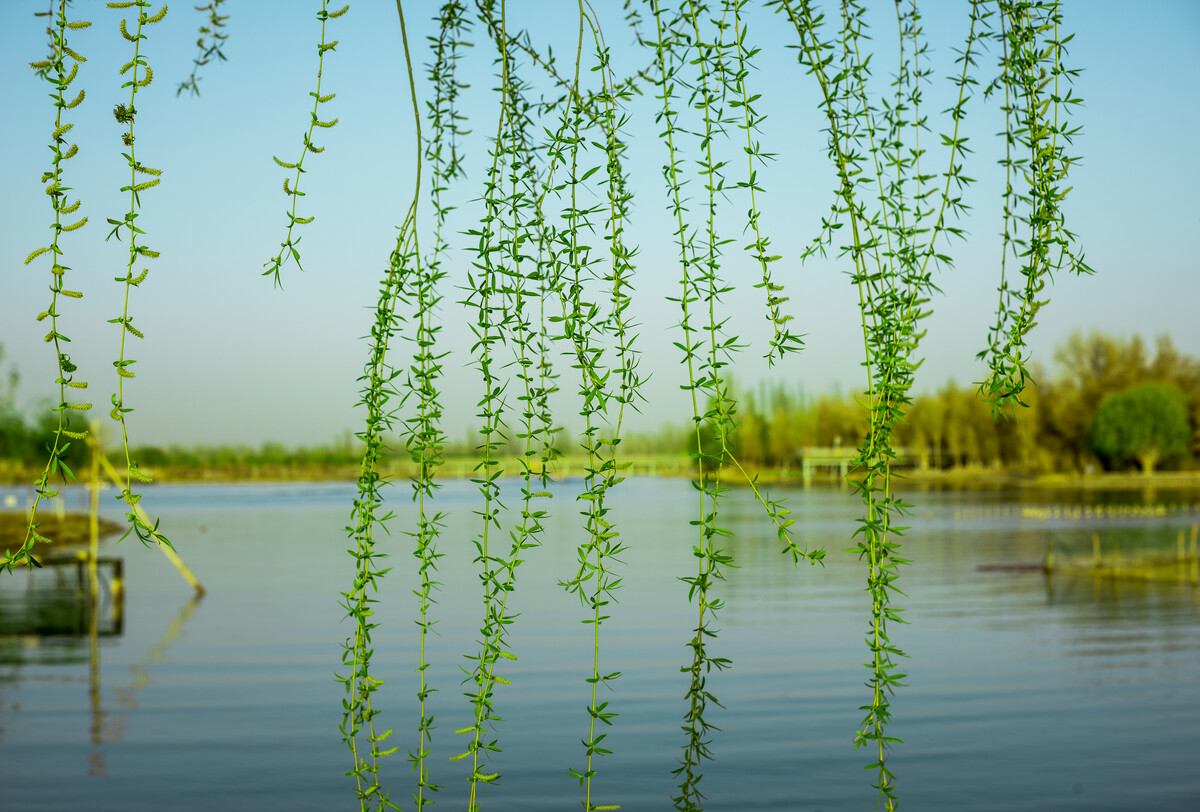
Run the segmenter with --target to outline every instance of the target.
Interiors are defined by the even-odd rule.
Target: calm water
[[[352,808],[348,754],[339,739],[341,688],[332,678],[347,632],[337,602],[352,573],[343,531],[353,488],[340,485],[157,487],[144,498],[210,594],[199,603],[163,556],[130,540],[102,551],[124,559],[128,590],[121,624],[106,614],[94,657],[87,636],[67,633],[78,619],[69,578],[13,576],[0,583],[0,810],[327,810]],[[1192,504],[1157,517],[1021,516],[995,494],[921,494],[904,551],[915,561],[902,574],[907,625],[892,640],[909,654],[891,733],[905,739],[891,761],[903,806],[919,810],[1196,810],[1200,802],[1200,598],[1195,587],[1106,582],[1028,572],[980,571],[980,565],[1039,561],[1048,534],[1068,545],[1091,537],[1173,535],[1199,519]],[[864,573],[845,548],[859,506],[848,492],[807,491],[792,495],[797,529],[807,544],[829,548],[828,566],[795,568],[779,555],[769,525],[744,493],[730,494],[728,520],[739,568],[729,571],[714,653],[735,663],[708,683],[725,707],[713,709],[715,759],[702,782],[711,810],[864,810],[875,802],[865,754],[849,747],[866,701]],[[629,545],[622,588],[606,629],[601,670],[624,672],[608,698],[617,718],[595,788],[599,803],[619,803],[625,811],[670,809],[677,761],[693,612],[678,577],[695,570],[685,523],[696,511],[687,482],[641,479],[620,487],[618,522]],[[579,601],[555,585],[575,572],[576,504],[570,482],[558,488],[545,546],[528,554],[512,601],[522,614],[511,639],[519,660],[501,672],[513,685],[497,687],[501,785],[489,791],[484,810],[576,809],[581,795],[566,769],[582,769],[591,649]],[[447,761],[466,747],[451,732],[470,723],[459,664],[473,650],[481,598],[471,563],[470,484],[447,485],[440,501],[468,516],[451,521],[444,536],[438,631],[430,672],[438,729],[433,778],[444,785],[437,809],[465,807],[464,764]],[[402,752],[415,746],[411,556],[403,549],[407,490],[397,488],[394,569],[384,582],[375,660],[388,685],[376,696],[403,749],[384,769],[395,800],[411,810],[412,774]]]

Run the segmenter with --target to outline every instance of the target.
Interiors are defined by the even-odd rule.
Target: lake
[[[349,625],[337,603],[353,577],[345,532],[353,484],[153,486],[143,500],[209,593],[199,602],[162,554],[130,540],[102,544],[102,555],[122,558],[126,582],[123,618],[104,617],[94,651],[87,635],[72,632],[72,574],[18,573],[0,581],[0,810],[325,810],[354,808],[349,755],[340,738],[342,687],[334,679]],[[1048,537],[1065,550],[1091,539],[1171,538],[1200,519],[1189,495],[1155,510],[1099,509],[1101,503],[1133,504],[1137,495],[1033,495],[1018,503],[998,493],[916,493],[897,603],[909,622],[891,637],[908,655],[889,733],[903,739],[890,761],[902,807],[923,810],[1200,810],[1200,597],[1194,585],[1111,581],[1005,567],[1040,563]],[[724,521],[738,568],[728,569],[712,655],[731,658],[732,669],[710,675],[713,752],[700,785],[710,810],[865,810],[875,803],[867,751],[850,749],[870,692],[865,688],[869,610],[864,567],[846,549],[860,507],[855,496],[839,490],[796,490],[788,493],[800,541],[828,549],[826,567],[792,566],[748,491],[728,494]],[[617,486],[614,517],[628,547],[601,648],[601,671],[622,671],[606,698],[616,718],[594,783],[594,802],[633,811],[670,809],[684,736],[681,729],[695,611],[679,578],[696,571],[687,523],[696,513],[693,488],[684,480],[638,478]],[[490,766],[504,777],[483,796],[484,810],[576,809],[582,796],[568,768],[583,769],[591,661],[590,629],[581,602],[556,584],[575,573],[580,481],[557,484],[544,545],[526,554],[509,608],[521,613],[511,635],[512,661],[496,691],[499,754]],[[429,647],[436,733],[431,778],[444,786],[433,809],[465,808],[467,763],[449,761],[466,746],[452,731],[472,724],[461,668],[475,651],[482,603],[472,544],[477,496],[470,482],[448,482],[439,493],[438,504],[453,513],[442,536],[437,636]],[[413,561],[404,534],[413,513],[405,484],[392,489],[391,572],[381,583],[374,674],[386,680],[375,702],[401,751],[384,762],[382,779],[405,810],[415,782],[404,752],[417,746]],[[515,482],[505,484],[510,507],[517,507]],[[120,518],[111,490],[102,501]]]

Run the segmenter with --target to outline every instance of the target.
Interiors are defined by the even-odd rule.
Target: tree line
[[[1167,336],[1159,337],[1151,350],[1139,336],[1125,339],[1094,332],[1073,334],[1054,353],[1054,374],[1033,368],[1036,384],[1027,388],[1021,398],[1026,407],[998,417],[978,395],[977,388],[949,382],[936,392],[914,396],[898,431],[898,442],[911,464],[920,469],[1000,468],[1023,473],[1079,473],[1103,470],[1154,470],[1161,467],[1192,467],[1200,456],[1200,359],[1182,354]],[[741,464],[761,469],[788,469],[799,463],[806,447],[856,448],[869,424],[861,396],[828,394],[810,399],[783,384],[738,391],[732,449]]]
[[[1200,359],[1182,354],[1167,336],[1159,337],[1151,350],[1140,337],[1125,339],[1094,332],[1074,334],[1054,352],[1055,374],[1036,369],[1035,382],[1022,396],[1027,407],[998,420],[973,387],[949,382],[936,392],[914,396],[898,433],[899,442],[912,465],[923,470],[998,468],[1029,474],[1193,467],[1200,458]],[[867,428],[868,416],[858,396],[831,393],[809,398],[800,389],[781,384],[748,389],[732,386],[736,402],[733,450],[741,464],[759,469],[790,469],[798,465],[807,447],[854,449]],[[348,434],[325,446],[301,448],[270,442],[258,446],[145,447],[138,450],[147,466],[197,467],[331,465],[354,466],[362,444]],[[41,465],[58,420],[45,404],[26,417],[17,407],[18,370],[4,367],[4,350],[0,344],[0,460],[27,467]],[[628,436],[622,443],[628,453],[666,454],[694,451],[695,434],[688,425]],[[474,456],[473,433],[446,444],[447,457]],[[74,469],[86,460],[86,449],[74,443],[63,458]],[[560,434],[556,439],[556,454],[569,456],[571,443]],[[393,454],[403,454],[402,445],[394,444]]]
[[[16,398],[20,380],[19,370],[11,364],[6,367],[4,346],[0,343],[0,460],[27,466],[44,466],[47,444],[52,442],[58,426],[57,416],[50,412],[47,405],[35,410],[36,417],[29,418],[17,407]],[[69,466],[80,461],[87,455],[81,443],[79,448],[72,448],[66,459]]]

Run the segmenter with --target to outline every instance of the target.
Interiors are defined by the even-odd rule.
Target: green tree
[[[1089,427],[1101,400],[1106,394],[1123,390],[1149,379],[1144,345],[1138,336],[1128,340],[1093,331],[1086,335],[1077,331],[1053,353],[1060,371],[1055,380],[1044,387],[1045,403],[1044,425],[1049,442],[1067,467],[1082,470],[1092,464]]]
[[[26,429],[23,418],[15,409],[15,397],[19,376],[15,367],[10,367],[7,373],[0,377],[0,459],[9,459],[20,456],[26,442]],[[0,343],[0,367],[2,367],[5,355],[4,347]]]
[[[1175,385],[1157,382],[1147,382],[1104,396],[1091,423],[1089,434],[1091,446],[1099,456],[1118,465],[1135,459],[1145,474],[1153,473],[1156,465],[1187,453],[1192,432],[1189,425],[1185,396]]]
[[[906,416],[901,435],[901,441],[915,457],[915,461],[920,469],[941,468],[946,422],[946,404],[940,396],[923,395],[916,397]]]
[[[942,404],[945,424],[945,441],[947,456],[953,468],[983,465],[984,445],[979,431],[981,408],[985,408],[974,390],[960,388],[952,381],[938,393],[938,397]]]
[[[1048,470],[1051,466],[1051,461],[1039,442],[1042,407],[1041,396],[1038,387],[1028,387],[1022,395],[1022,401],[1027,407],[1012,415],[1013,419],[997,424],[996,428],[1000,434],[1005,464],[1015,466],[1025,472]]]
[[[738,401],[736,417],[737,426],[732,439],[734,452],[743,465],[762,466],[766,460],[767,425],[760,412],[753,392],[748,392]]]
[[[1091,441],[1090,426],[1101,401],[1107,394],[1121,391],[1149,381],[1161,381],[1172,385],[1183,391],[1193,427],[1200,425],[1200,360],[1181,354],[1166,335],[1156,340],[1152,359],[1141,337],[1120,338],[1093,331],[1087,334],[1076,332],[1053,353],[1059,369],[1056,377],[1040,385],[1039,440],[1042,449],[1068,468],[1082,469],[1092,462],[1093,445]],[[1191,453],[1200,453],[1200,436],[1193,435],[1189,441]]]
[[[1156,340],[1156,355],[1150,367],[1150,379],[1165,381],[1176,386],[1184,393],[1188,406],[1193,433],[1191,438],[1190,451],[1191,456],[1200,456],[1200,358],[1184,355],[1177,350],[1169,336],[1163,335]]]
[[[854,397],[834,394],[820,396],[816,402],[814,412],[817,444],[824,447],[852,447],[858,445],[869,429],[869,415]]]
[[[784,474],[797,458],[801,448],[813,442],[815,437],[815,423],[810,410],[806,408],[802,393],[792,394],[781,384],[777,384],[769,396],[770,413],[768,432],[768,451],[770,463],[778,467]]]

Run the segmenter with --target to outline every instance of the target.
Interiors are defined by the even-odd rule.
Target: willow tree
[[[729,477],[746,478],[730,441],[737,413],[726,371],[744,345],[730,328],[727,294],[743,283],[757,288],[768,326],[765,357],[769,365],[804,347],[788,311],[788,285],[798,262],[829,255],[848,276],[859,303],[868,423],[853,462],[864,511],[852,537],[871,598],[866,635],[869,698],[853,746],[865,749],[880,806],[897,807],[896,779],[888,767],[893,693],[902,681],[894,632],[905,504],[892,489],[896,430],[905,414],[936,289],[935,270],[949,268],[963,229],[970,149],[963,124],[973,104],[991,104],[1003,117],[998,304],[981,356],[990,370],[982,389],[998,416],[1011,413],[1028,381],[1026,344],[1054,272],[1085,271],[1064,220],[1075,99],[1060,5],[1052,0],[977,0],[961,6],[968,33],[957,46],[950,108],[932,116],[924,97],[934,78],[918,3],[896,2],[892,80],[878,93],[864,3],[771,0],[755,10],[747,0],[624,3],[627,48],[614,55],[594,8],[582,0],[567,12],[578,18],[566,61],[510,20],[505,0],[443,3],[420,87],[402,1],[397,6],[417,147],[411,159],[415,185],[377,294],[362,385],[364,455],[349,527],[355,567],[342,603],[354,626],[343,652],[344,714],[340,732],[351,753],[353,787],[361,809],[394,807],[380,773],[386,757],[404,747],[419,781],[413,800],[420,810],[440,791],[424,642],[435,621],[436,570],[444,520],[436,494],[446,439],[441,388],[451,360],[438,343],[451,249],[464,238],[474,247],[465,276],[473,339],[469,363],[482,387],[476,480],[482,615],[471,675],[473,724],[457,732],[456,760],[469,760],[469,809],[481,808],[480,788],[500,778],[488,763],[498,744],[498,685],[515,617],[507,604],[527,550],[539,544],[552,502],[548,479],[559,423],[551,393],[573,391],[587,466],[582,492],[584,541],[561,587],[579,596],[594,650],[582,752],[573,768],[586,810],[611,809],[592,794],[613,712],[597,690],[620,677],[603,656],[604,628],[625,545],[609,497],[623,482],[622,430],[645,396],[634,304],[641,272],[628,229],[635,185],[627,168],[632,97],[652,96],[676,261],[676,292],[655,312],[671,314],[695,437],[696,503],[690,530],[698,568],[684,577],[694,609],[675,807],[702,809],[702,763],[713,756],[713,711],[722,668],[713,622],[721,607],[719,584],[731,560],[719,516]],[[379,721],[381,680],[372,674],[372,631],[389,620],[373,613],[382,567],[378,533],[388,519],[380,465],[386,437],[399,433],[417,471],[411,482],[418,520],[406,530],[417,563],[419,720],[406,745]],[[52,242],[29,255],[50,265],[49,341],[56,349],[60,424],[37,494],[50,497],[68,445],[84,436],[67,418],[90,407],[72,396],[86,387],[66,351],[61,302],[82,295],[68,286],[67,237],[87,220],[72,221],[70,111],[84,99],[71,88],[81,56],[69,46],[73,31],[91,24],[68,15],[69,0],[54,0],[50,17],[50,55],[33,65],[53,91],[52,162],[43,177],[53,213]],[[789,145],[760,142],[766,111],[754,77],[762,63],[812,84],[832,178],[827,214],[811,225],[813,239],[796,258],[774,254],[762,207],[771,156]],[[144,475],[130,451],[121,382],[135,374],[125,339],[140,338],[130,306],[157,253],[136,222],[143,198],[161,179],[135,156],[137,94],[153,77],[139,46],[166,10],[139,0],[111,4],[132,55],[121,74],[129,97],[114,113],[125,129],[129,208],[108,224],[128,248],[124,311],[112,320],[123,334],[110,416],[121,424],[131,529],[146,543],[169,543],[133,510]],[[262,271],[280,285],[300,256],[305,174],[319,169],[320,134],[339,123],[323,112],[336,94],[321,84],[325,61],[336,57],[338,10],[321,0],[315,83],[299,153],[275,157],[289,202],[283,240]],[[463,158],[471,149],[485,158],[474,224],[454,230],[446,192],[464,183]],[[203,7],[195,70],[179,87],[192,92],[226,37],[220,0]],[[816,564],[825,556],[792,537],[786,504],[770,499],[747,477],[787,557]],[[467,72],[494,72],[493,110],[469,121],[460,101]],[[513,506],[499,502],[500,448],[519,444],[521,497]],[[750,23],[789,30],[790,46],[777,57],[757,49]],[[736,281],[727,271],[739,251],[756,270],[751,282]],[[39,526],[33,518],[25,543],[6,566],[27,558]],[[468,49],[488,62],[464,69]]]

